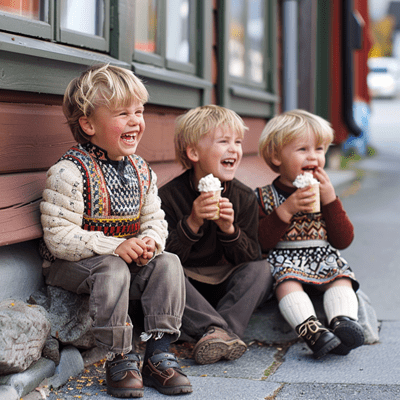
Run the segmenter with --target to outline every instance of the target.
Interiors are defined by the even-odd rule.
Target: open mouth
[[[137,133],[129,133],[121,136],[121,138],[124,142],[128,144],[132,144],[135,143],[137,137]]]
[[[228,158],[230,159],[226,159],[222,161],[222,165],[225,167],[229,168],[233,168],[236,162],[236,160],[232,158]]]
[[[313,174],[314,174],[316,167],[314,166],[308,166],[304,168],[302,168],[303,173],[307,172]]]

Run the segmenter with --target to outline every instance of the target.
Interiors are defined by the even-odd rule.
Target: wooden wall
[[[37,238],[42,234],[39,215],[39,206],[44,185],[46,172],[74,142],[59,105],[11,103],[0,103],[0,191],[0,246],[7,245]],[[179,174],[183,170],[174,161],[173,135],[175,118],[184,110],[162,108],[148,105],[145,112],[146,130],[137,153],[147,160],[158,175],[158,185],[160,186]],[[244,151],[247,156],[256,156],[258,138],[264,126],[264,120],[244,118],[250,129],[244,144]],[[256,178],[259,174],[249,173],[253,165],[249,164],[243,171],[245,179],[251,181],[252,175]]]
[[[0,246],[26,241],[40,237],[42,233],[40,224],[39,207],[47,169],[56,162],[65,151],[74,144],[73,138],[65,121],[61,108],[62,96],[12,91],[0,90],[0,238]],[[175,118],[186,110],[155,106],[148,103],[145,109],[146,130],[138,149],[138,154],[148,161],[157,174],[159,187],[183,171],[174,161],[173,135]],[[265,124],[264,119],[243,117],[248,129],[243,146],[245,156],[237,176],[252,188],[268,183],[275,176],[258,156],[258,139]],[[212,81],[216,89],[218,78],[217,0],[214,0],[214,18],[212,65]],[[212,94],[212,103],[217,104],[217,93],[215,89]]]

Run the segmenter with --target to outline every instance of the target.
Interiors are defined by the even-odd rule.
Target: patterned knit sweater
[[[167,226],[158,193],[155,174],[140,157],[135,156],[139,165],[146,165],[146,169],[151,175],[151,179],[142,179],[140,170],[126,158],[122,161],[111,161],[105,151],[89,143],[73,147],[48,171],[45,189],[43,193],[43,200],[40,206],[44,240],[50,253],[57,258],[76,261],[96,255],[112,254],[123,241],[134,236],[139,238],[148,237],[154,239],[156,246],[155,256],[164,250],[167,233]],[[46,267],[50,264],[46,260],[42,266]]]

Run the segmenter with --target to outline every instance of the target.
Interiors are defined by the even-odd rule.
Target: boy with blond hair
[[[87,293],[90,297],[89,307],[93,322],[92,329],[97,345],[109,351],[106,364],[107,393],[118,398],[143,397],[143,385],[154,387],[160,392],[169,395],[193,392],[190,382],[182,372],[175,356],[168,351],[170,343],[178,339],[185,300],[184,278],[181,264],[175,255],[164,252],[167,228],[157,191],[156,176],[144,160],[135,153],[145,129],[143,113],[148,94],[143,84],[131,71],[110,65],[101,65],[90,68],[69,84],[64,97],[63,110],[77,144],[65,153],[57,163],[49,169],[41,207],[41,218],[44,234],[44,272],[47,284],[57,286],[76,293]],[[142,374],[139,370],[140,356],[132,351],[132,323],[128,311],[130,300],[141,300],[144,317],[144,331],[140,337],[147,342]]]
[[[275,117],[266,124],[259,141],[259,150],[266,163],[279,175],[272,184],[256,189],[260,209],[259,238],[263,253],[267,253],[267,259],[271,265],[275,291],[281,313],[288,323],[305,342],[318,359],[330,353],[345,355],[364,343],[363,329],[357,321],[358,313],[358,300],[356,295],[359,285],[350,267],[337,249],[344,249],[350,245],[354,236],[353,226],[346,213],[325,170],[325,155],[334,137],[334,133],[329,123],[322,118],[303,110],[292,110]],[[325,328],[317,318],[308,293],[322,292],[324,309],[329,325]],[[307,176],[312,181],[318,181],[321,211],[314,209],[316,197],[308,181],[303,189],[296,187],[298,181],[305,180]]]
[[[209,105],[196,108],[177,118],[175,134],[175,146],[176,158],[187,171],[162,187],[159,192],[169,229],[166,249],[178,255],[184,268],[186,284],[186,305],[182,321],[182,331],[197,341],[194,350],[194,359],[201,364],[214,363],[221,359],[233,360],[242,356],[247,347],[241,339],[254,310],[270,293],[272,281],[269,267],[265,261],[260,259],[260,252],[257,235],[258,213],[256,198],[252,190],[234,178],[242,156],[242,143],[246,126],[236,113],[223,107]],[[219,179],[222,185],[222,194],[218,205],[211,192],[199,192],[198,187],[200,179],[210,174]],[[219,219],[213,218],[219,207]]]

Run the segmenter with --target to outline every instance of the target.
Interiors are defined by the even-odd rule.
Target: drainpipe
[[[295,109],[298,107],[298,0],[283,0],[283,95],[283,111],[287,111]]]
[[[353,0],[344,0],[343,5],[343,87],[343,115],[344,121],[351,135],[358,137],[362,134],[362,131],[354,119],[353,106],[354,68],[353,57],[353,51],[362,48],[362,40],[363,22],[358,14],[353,11]]]

